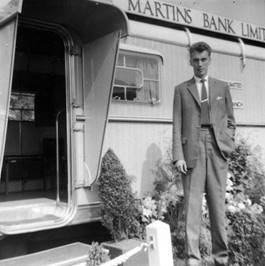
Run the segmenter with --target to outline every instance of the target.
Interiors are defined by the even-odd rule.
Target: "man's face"
[[[208,68],[211,62],[211,59],[207,51],[200,52],[194,51],[191,55],[190,59],[190,63],[193,68],[194,72],[194,74],[196,77],[203,78],[207,75],[208,71]]]

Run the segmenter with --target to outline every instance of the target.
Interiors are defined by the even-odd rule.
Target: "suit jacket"
[[[198,154],[198,146],[200,134],[201,105],[194,77],[192,79],[181,84],[175,87],[173,114],[173,161],[180,160],[185,160],[188,168],[192,168],[195,167]],[[233,106],[229,88],[226,82],[209,77],[208,79],[209,93],[210,117],[210,121],[213,127],[214,136],[221,156],[225,159],[234,149],[235,119],[234,120]]]

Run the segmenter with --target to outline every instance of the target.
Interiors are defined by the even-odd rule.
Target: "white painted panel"
[[[246,123],[250,123],[265,124],[265,103],[264,105],[265,97],[265,61],[258,61],[249,59],[247,62],[246,67],[243,72],[243,84],[245,88],[245,101],[244,118],[243,118]]]
[[[109,123],[107,127],[106,139],[105,140],[103,154],[111,147],[120,160],[126,171],[132,180],[133,189],[137,192],[138,195],[143,195],[153,190],[153,183],[157,177],[155,173],[157,162],[160,160],[165,160],[169,158],[171,153],[172,137],[172,128],[171,124],[141,123],[118,123]],[[260,160],[265,162],[265,141],[264,137],[265,131],[265,127],[239,127],[237,129],[237,138],[245,138],[252,148],[259,146],[260,154],[258,156]]]
[[[231,89],[232,97],[234,101],[239,100],[243,102],[243,108],[239,109],[235,109],[236,121],[240,124],[265,124],[265,107],[264,103],[265,99],[265,77],[264,73],[265,65],[265,61],[263,61],[252,59],[246,59],[246,65],[243,69],[241,59],[235,56],[220,54],[214,54],[213,57],[211,71],[212,75],[221,79],[229,81],[236,81],[242,83],[242,89]]]
[[[163,158],[166,158],[168,153],[171,149],[171,136],[172,128],[170,124],[155,124],[147,123],[149,124],[137,123],[113,123],[109,123],[107,127],[106,136],[104,146],[103,155],[110,147],[118,157],[125,168],[127,173],[132,179],[133,188],[140,194],[144,194],[148,191],[152,191],[155,178],[154,172],[157,162]]]

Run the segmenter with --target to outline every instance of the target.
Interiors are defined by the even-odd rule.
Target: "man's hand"
[[[178,160],[175,164],[177,170],[182,173],[185,174],[187,173],[187,166],[185,160]]]

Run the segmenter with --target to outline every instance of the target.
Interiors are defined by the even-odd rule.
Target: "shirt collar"
[[[194,76],[195,81],[196,83],[200,83],[201,82],[201,78]],[[205,81],[208,82],[208,75],[204,77]]]

